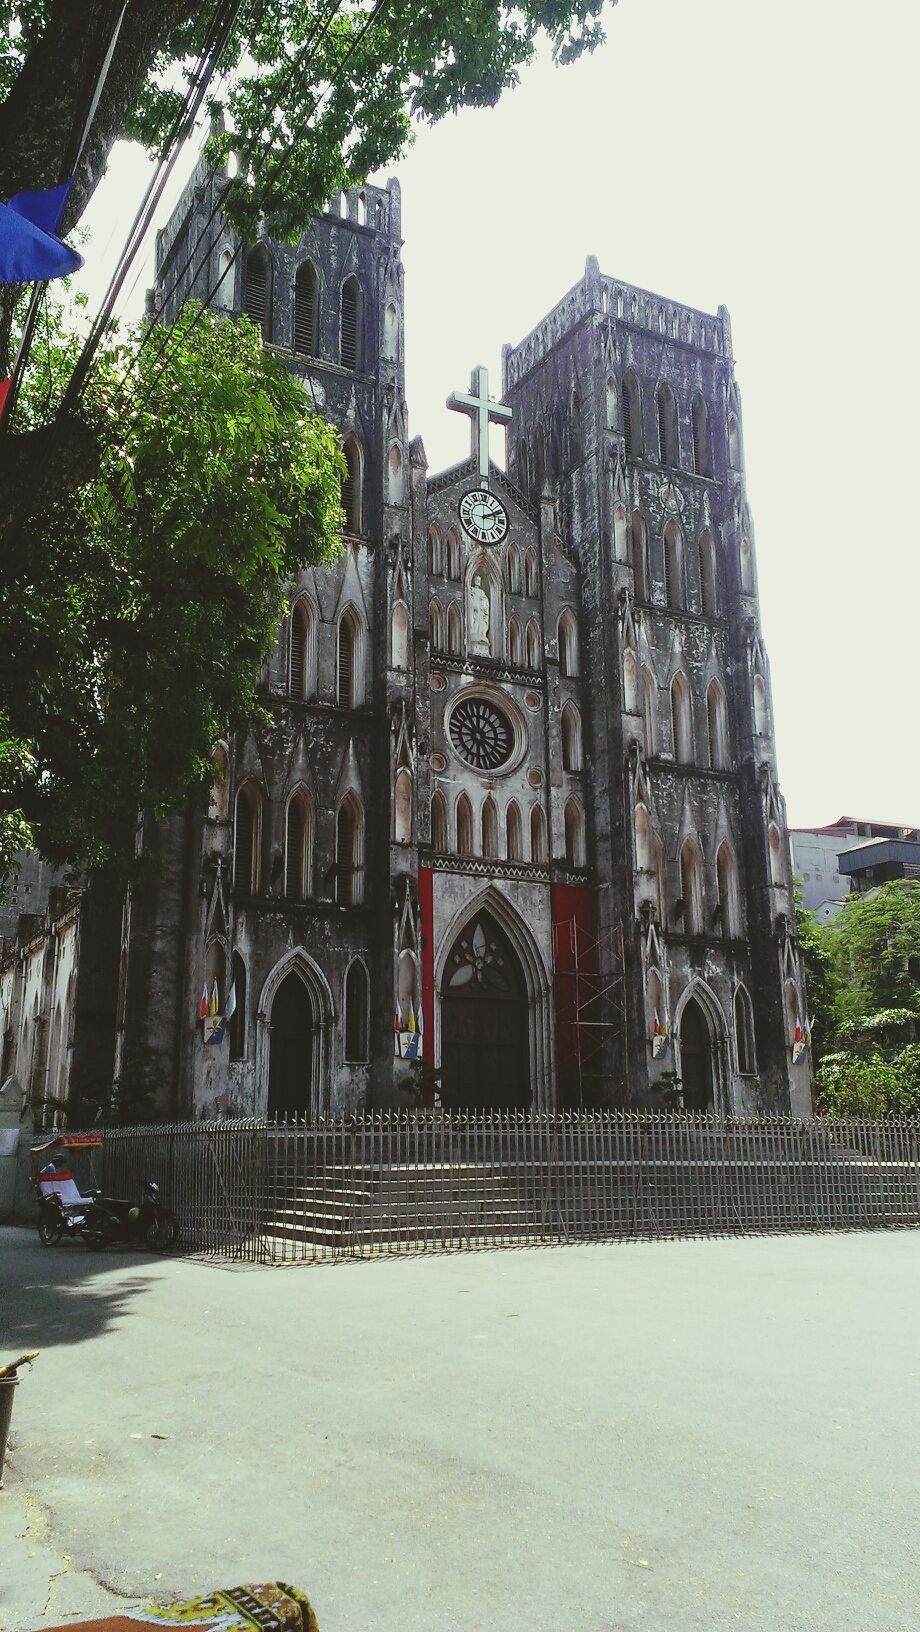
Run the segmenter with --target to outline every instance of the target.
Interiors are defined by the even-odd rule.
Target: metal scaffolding
[[[556,1031],[556,1051],[560,1107],[576,1109],[625,1104],[628,1090],[627,1003],[623,928],[619,920],[603,931],[588,930],[573,917],[554,925],[554,984]]]

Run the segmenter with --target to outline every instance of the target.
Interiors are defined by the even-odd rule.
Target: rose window
[[[458,700],[451,713],[449,724],[449,735],[455,751],[467,763],[478,770],[487,772],[496,770],[507,762],[511,755],[514,744],[514,734],[510,722],[495,704],[481,697]]]

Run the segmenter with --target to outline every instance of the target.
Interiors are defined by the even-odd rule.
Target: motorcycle
[[[97,1141],[81,1136],[61,1136],[37,1148],[37,1153],[54,1149],[58,1152],[36,1174],[34,1185],[38,1207],[38,1235],[43,1246],[54,1246],[65,1236],[72,1236],[82,1233],[86,1217],[94,1199],[99,1193],[96,1188],[88,1187],[82,1191],[65,1156],[61,1153],[65,1147],[77,1146],[77,1137],[82,1141],[80,1148],[89,1145],[93,1149]]]
[[[92,1199],[81,1228],[90,1249],[99,1250],[117,1242],[129,1244],[140,1242],[152,1250],[167,1250],[175,1244],[179,1228],[175,1214],[160,1202],[160,1187],[152,1178],[144,1183],[142,1202],[137,1206],[128,1201],[98,1194]]]

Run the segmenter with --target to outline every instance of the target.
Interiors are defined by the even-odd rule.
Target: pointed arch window
[[[438,854],[444,854],[448,851],[447,808],[443,793],[437,789],[431,799],[430,813],[431,825],[431,849]]]
[[[302,700],[312,696],[315,689],[315,613],[312,603],[307,596],[303,595],[296,600],[292,609],[290,624],[288,672],[288,693],[293,699]]]
[[[671,704],[673,749],[675,761],[681,764],[693,764],[693,736],[690,689],[686,676],[679,671],[673,678],[671,686]]]
[[[303,789],[296,789],[287,803],[285,823],[285,894],[288,899],[299,901],[308,899],[312,893],[313,827],[313,813],[312,802]]]
[[[362,647],[362,631],[356,612],[350,606],[341,615],[338,626],[337,649],[337,703],[340,708],[349,709],[360,707],[363,702]]]
[[[641,458],[643,454],[642,419],[641,396],[639,382],[635,374],[630,370],[624,375],[622,397],[622,419],[626,458],[631,462]]]
[[[682,609],[685,605],[682,538],[679,527],[672,519],[666,525],[664,535],[664,560],[666,603],[671,609]]]
[[[623,659],[623,707],[626,712],[635,713],[639,712],[639,698],[638,669],[636,655],[631,647],[627,647],[624,652]]]
[[[683,907],[683,926],[687,935],[699,935],[703,933],[704,911],[701,856],[694,838],[687,838],[680,852],[681,892]]]
[[[513,542],[509,547],[507,557],[508,586],[511,593],[516,594],[522,593],[521,555],[517,547]]]
[[[693,396],[691,407],[691,420],[694,466],[696,474],[706,477],[712,477],[712,463],[710,430],[708,409],[702,396],[698,393]]]
[[[635,805],[634,816],[635,844],[635,857],[637,870],[652,872],[654,863],[651,824],[648,809],[642,801]]]
[[[354,793],[349,792],[340,804],[336,821],[336,855],[335,859],[336,891],[336,902],[341,905],[355,905],[363,901],[363,857],[364,827],[363,808]]]
[[[671,386],[666,382],[662,382],[658,388],[656,396],[659,442],[659,453],[660,463],[669,467],[676,467],[679,463],[678,425],[676,400]]]
[[[393,606],[391,625],[391,665],[396,670],[405,671],[408,667],[409,627],[408,612],[404,601],[398,599]]]
[[[547,859],[546,824],[544,812],[541,805],[534,805],[531,812],[530,824],[531,860],[536,863],[545,863]]]
[[[728,423],[729,459],[732,470],[741,470],[741,444],[739,424],[736,414],[730,413]]]
[[[522,666],[524,661],[524,648],[522,627],[517,617],[512,615],[509,624],[509,662],[515,666]]]
[[[619,562],[626,562],[628,558],[628,535],[625,509],[618,502],[614,508],[614,551],[615,559]]]
[[[363,366],[363,293],[358,279],[352,274],[342,285],[340,307],[340,356],[342,368],[357,372]]]
[[[431,524],[428,530],[428,546],[429,570],[432,575],[439,576],[444,575],[444,556],[442,536],[440,530],[436,524]]]
[[[522,824],[520,809],[516,801],[512,800],[507,807],[506,816],[506,852],[509,860],[519,861],[524,859]]]
[[[391,301],[386,304],[384,315],[384,356],[387,360],[396,361],[398,354],[399,324],[397,306]]]
[[[450,654],[455,655],[462,653],[463,642],[462,633],[462,615],[459,602],[455,600],[449,604],[447,616],[447,649]]]
[[[356,957],[350,964],[345,977],[344,1006],[345,1010],[344,1025],[345,1061],[351,1063],[365,1063],[368,1058],[368,1035],[369,985],[367,971],[362,961]]]
[[[231,249],[223,248],[218,257],[214,302],[215,310],[232,310],[234,303],[235,281],[234,273],[235,255]]]
[[[394,795],[394,838],[396,843],[406,845],[411,843],[412,833],[412,780],[408,770],[402,768],[396,775]]]
[[[567,607],[560,616],[557,629],[560,673],[565,677],[577,677],[579,671],[577,633],[577,624],[573,613]]]
[[[464,791],[458,798],[456,811],[457,851],[460,856],[470,856],[474,855],[473,836],[473,820],[472,809],[469,798]]]
[[[741,1075],[753,1075],[757,1070],[752,1006],[749,994],[742,984],[736,990],[734,1001],[734,1017],[737,1069]]]
[[[454,582],[460,581],[462,575],[461,566],[461,544],[458,531],[452,526],[448,531],[447,538],[447,569],[448,577]]]
[[[233,882],[235,890],[242,896],[253,896],[258,893],[260,878],[261,808],[261,796],[258,788],[250,779],[239,786],[235,801]]]
[[[760,674],[754,676],[753,685],[754,728],[758,735],[769,735],[770,728],[766,689],[765,682]]]
[[[345,440],[343,450],[346,468],[341,487],[341,504],[344,515],[345,530],[351,534],[358,535],[362,532],[363,510],[363,449],[357,437],[350,434]]]
[[[638,510],[632,514],[631,529],[631,541],[636,599],[648,602],[651,598],[651,584],[647,525],[644,517]]]
[[[643,715],[646,758],[653,758],[657,753],[657,687],[653,676],[648,667],[643,665],[641,672],[642,706]]]
[[[498,857],[498,826],[497,809],[494,801],[491,796],[487,796],[483,803],[481,815],[482,843],[481,853],[485,857],[493,859]]]
[[[768,830],[768,843],[771,884],[780,887],[784,887],[786,882],[786,874],[783,858],[781,834],[778,825],[774,822],[770,822]]]
[[[429,608],[429,640],[432,651],[440,651],[443,647],[443,611],[440,603],[436,598],[431,601]]]
[[[245,1059],[246,1039],[247,991],[246,968],[243,958],[238,952],[234,952],[231,961],[231,971],[232,989],[235,1006],[229,1020],[229,1056],[231,1061]]]
[[[270,254],[264,244],[259,244],[252,249],[246,257],[244,283],[243,311],[261,331],[264,341],[269,341],[271,337],[272,269]]]
[[[562,711],[561,724],[563,769],[568,772],[577,773],[583,770],[581,721],[578,709],[573,703],[567,702]]]
[[[740,907],[737,863],[733,850],[725,840],[717,851],[716,866],[718,896],[719,918],[723,935],[730,939],[736,939],[741,936]]]
[[[584,868],[586,864],[585,820],[583,807],[577,799],[569,798],[566,802],[564,810],[565,845],[566,862],[569,867],[579,869]]]
[[[527,550],[524,561],[525,571],[525,592],[528,598],[535,597],[538,592],[537,587],[537,562],[535,552],[532,547]]]
[[[606,383],[605,391],[606,425],[609,430],[616,431],[619,425],[619,414],[618,391],[616,380],[613,376],[608,376]]]
[[[541,643],[539,626],[535,620],[531,619],[527,626],[527,656],[528,666],[533,670],[539,670],[541,663]]]
[[[716,617],[718,612],[717,575],[714,541],[711,533],[707,528],[699,537],[699,565],[701,610],[705,616]]]
[[[293,334],[293,348],[296,353],[310,357],[318,356],[318,274],[312,261],[308,260],[299,267],[296,274],[294,287]]]
[[[728,720],[725,694],[719,680],[713,679],[708,687],[706,696],[709,757],[710,769],[723,770],[730,768],[730,756],[728,734]]]

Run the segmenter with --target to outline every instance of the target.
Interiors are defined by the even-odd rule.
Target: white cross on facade
[[[509,407],[491,400],[488,395],[488,371],[484,366],[479,365],[472,370],[469,394],[453,392],[447,400],[447,408],[470,415],[472,432],[472,457],[477,461],[479,474],[484,485],[488,487],[489,475],[489,421],[503,424],[507,427],[512,418],[512,411]]]

